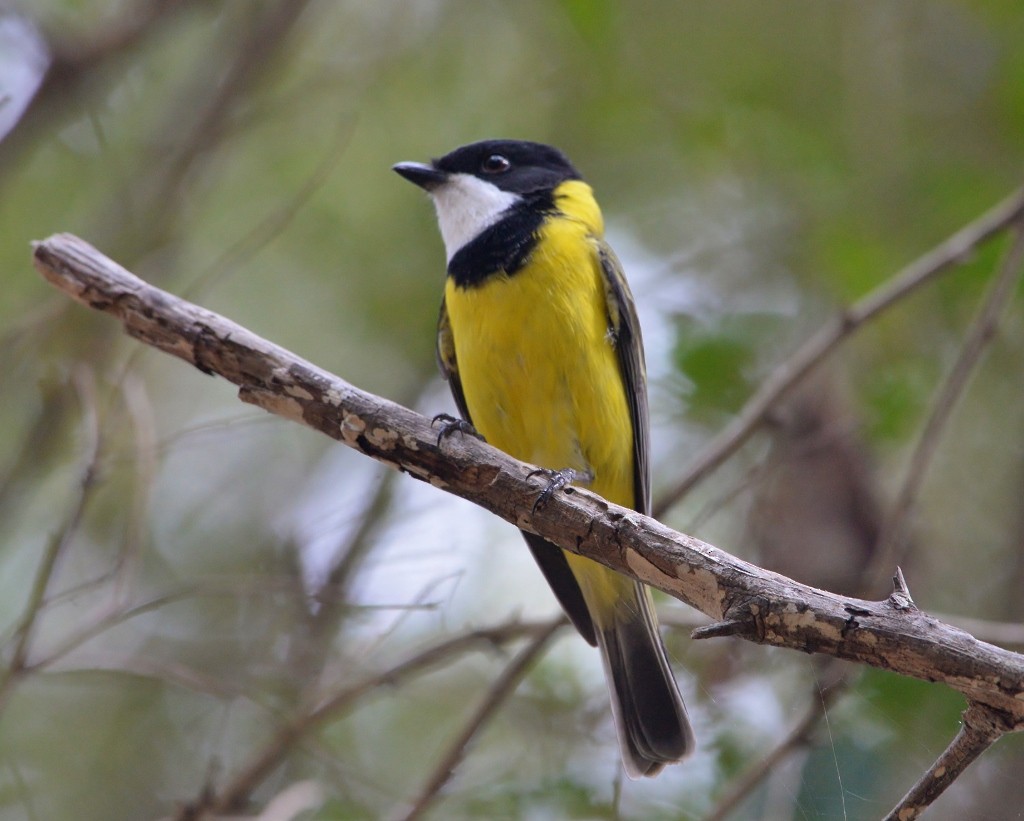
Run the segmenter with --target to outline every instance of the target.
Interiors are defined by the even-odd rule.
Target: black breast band
[[[540,200],[530,197],[511,207],[498,222],[490,226],[459,250],[448,263],[447,273],[458,286],[466,288],[478,286],[491,276],[498,273],[514,274],[524,266],[539,239],[539,230],[545,218],[554,209],[550,199]]]

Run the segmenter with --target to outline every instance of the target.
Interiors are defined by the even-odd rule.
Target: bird
[[[602,214],[591,188],[560,149],[525,140],[491,139],[464,145],[428,163],[400,162],[393,171],[426,191],[434,205],[446,255],[446,276],[437,329],[437,359],[461,415],[460,424],[511,456],[538,466],[549,478],[540,502],[570,482],[587,487],[613,502],[647,514],[650,510],[650,452],[645,360],[635,304],[618,259],[605,240]],[[566,551],[536,535],[523,531],[527,544],[558,601],[581,636],[601,651],[624,771],[632,779],[653,775],[694,751],[694,735],[661,639],[648,588],[590,559]]]

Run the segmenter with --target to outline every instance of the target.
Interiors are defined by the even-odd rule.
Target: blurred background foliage
[[[637,297],[647,343],[654,416],[655,497],[734,414],[767,373],[837,310],[997,202],[1020,183],[1024,146],[1024,17],[1019,0],[723,1],[273,0],[25,0],[0,7],[0,502],[0,819],[159,818],[224,787],[288,720],[320,700],[368,682],[330,722],[289,749],[245,797],[267,818],[399,818],[423,792],[436,765],[517,651],[556,607],[513,529],[302,429],[239,404],[230,387],[121,336],[115,323],[68,303],[31,270],[29,242],[59,231],[76,232],[147,280],[210,307],[364,388],[431,413],[452,409],[434,366],[433,337],[444,262],[430,204],[388,170],[395,161],[428,158],[475,139],[507,135],[560,145],[595,186]],[[815,659],[732,641],[689,643],[698,615],[662,599],[668,643],[700,737],[697,756],[651,782],[622,781],[598,658],[564,629],[482,731],[433,804],[442,818],[701,818],[845,676],[845,687],[795,750],[741,801],[731,818],[879,818],[953,737],[963,700],[946,689],[876,671],[837,671]],[[862,590],[862,573],[923,421],[1006,244],[1001,238],[858,332],[771,415],[763,431],[670,511],[665,520],[727,550],[821,587],[882,597],[888,589]],[[941,441],[915,509],[905,568],[920,607],[956,617],[1018,622],[1024,617],[1024,317],[1018,292]],[[930,818],[1015,818],[1024,815],[1022,739],[1004,739],[937,803]],[[509,633],[465,646],[406,676],[393,669],[416,654],[478,628]]]

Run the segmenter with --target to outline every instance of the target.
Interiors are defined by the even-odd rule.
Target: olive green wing
[[[443,378],[447,381],[460,414],[465,421],[472,425],[472,420],[467,406],[460,376],[458,370],[455,348],[455,344],[444,298],[442,297],[439,314],[436,347],[437,362]]]
[[[595,628],[581,590],[562,549],[534,534],[523,531],[523,535],[535,559],[563,609],[584,639],[593,646],[597,643]],[[439,315],[436,353],[440,371],[448,383],[462,418],[468,423],[473,424],[466,401],[458,368],[454,337],[444,299],[442,299]]]
[[[611,249],[603,240],[595,238],[594,242],[604,280],[607,307],[608,333],[617,355],[630,412],[633,430],[634,474],[634,508],[645,515],[650,513],[651,497],[649,413],[646,380],[646,372],[641,331],[633,297],[624,276],[621,264]]]

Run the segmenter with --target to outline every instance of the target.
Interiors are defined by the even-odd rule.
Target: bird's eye
[[[481,165],[481,169],[484,173],[491,174],[496,174],[501,173],[507,170],[511,167],[511,162],[505,156],[494,154],[485,159]]]

